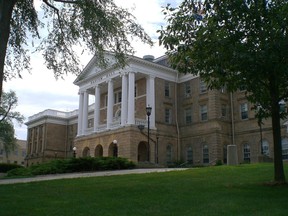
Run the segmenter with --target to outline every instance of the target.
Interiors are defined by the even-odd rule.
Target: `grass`
[[[223,166],[190,169],[185,171],[178,171],[165,173],[139,174],[63,180],[59,180],[9,185],[0,185],[0,215],[7,216],[19,215],[30,216],[36,215],[81,216],[98,215],[102,216],[141,215],[170,215],[230,215],[262,215],[287,215],[288,186],[271,186],[264,184],[273,179],[273,164],[254,164],[253,165]],[[285,165],[285,174],[288,175],[288,165]]]

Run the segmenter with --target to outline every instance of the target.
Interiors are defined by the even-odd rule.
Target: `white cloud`
[[[45,66],[42,58],[40,54],[33,54],[31,57],[31,61],[32,73],[23,72],[22,75],[23,79],[18,78],[4,83],[4,91],[9,91],[10,89],[16,91],[19,101],[17,111],[21,112],[27,119],[30,116],[38,113],[46,109],[55,109],[63,111],[71,111],[78,108],[78,87],[73,84],[73,82],[76,78],[76,76],[70,74],[63,80],[61,79],[55,80],[53,72],[48,70]],[[174,5],[178,4],[181,0],[172,0],[169,2],[166,0],[115,0],[116,4],[129,9],[156,44],[152,49],[149,45],[145,45],[137,41],[133,41],[132,44],[136,52],[136,56],[141,57],[148,54],[158,57],[164,54],[165,50],[159,47],[158,44],[156,31],[161,28],[164,22],[164,18],[161,6],[165,6],[168,2]],[[27,129],[25,125],[19,126],[15,124],[16,135],[18,139],[26,139],[27,135]],[[81,61],[82,65],[86,65],[90,57],[84,56]],[[39,0],[34,2],[39,10]]]

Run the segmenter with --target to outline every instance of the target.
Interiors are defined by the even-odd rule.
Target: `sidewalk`
[[[134,174],[153,173],[157,172],[161,172],[178,171],[185,170],[188,168],[154,168],[152,169],[138,169],[126,170],[106,171],[89,172],[83,173],[75,173],[61,174],[47,175],[39,176],[28,178],[8,179],[0,179],[0,185],[22,183],[34,182],[52,180],[63,179],[82,178],[89,177],[110,176],[119,175]]]

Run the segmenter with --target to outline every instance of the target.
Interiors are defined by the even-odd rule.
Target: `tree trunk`
[[[0,0],[0,102],[1,102],[3,86],[4,74],[4,66],[6,53],[8,40],[9,39],[10,29],[10,25],[12,14],[13,8],[16,3],[19,0]]]
[[[282,152],[281,131],[280,120],[279,93],[279,89],[277,83],[275,79],[276,76],[273,76],[273,74],[271,75],[270,84],[271,107],[272,117],[272,127],[273,131],[274,149],[274,180],[275,182],[280,184],[285,183],[285,176],[283,167]]]

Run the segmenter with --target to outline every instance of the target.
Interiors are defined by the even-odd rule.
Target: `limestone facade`
[[[102,69],[95,64],[96,58],[92,59],[74,83],[79,86],[79,109],[72,112],[63,112],[55,110],[47,110],[30,117],[27,123],[28,129],[28,142],[27,159],[28,165],[42,162],[56,158],[65,158],[73,156],[73,147],[76,147],[76,157],[89,156],[93,157],[106,156],[116,156],[128,158],[135,162],[147,162],[165,165],[175,162],[190,163],[194,165],[210,165],[220,161],[227,163],[227,145],[233,144],[237,146],[238,162],[259,162],[259,156],[264,155],[268,158],[273,159],[273,146],[272,131],[270,119],[265,120],[260,129],[251,104],[247,102],[244,92],[240,90],[232,94],[223,89],[219,90],[209,90],[203,82],[196,76],[179,74],[167,66],[167,60],[165,56],[150,61],[132,56],[127,59],[128,65],[122,69],[118,69],[113,66],[113,56],[110,56],[111,67]],[[284,120],[282,124],[283,148],[283,159],[288,158],[288,141]],[[146,106],[152,106],[152,111],[149,120],[149,146],[148,143],[148,119],[146,112]]]

